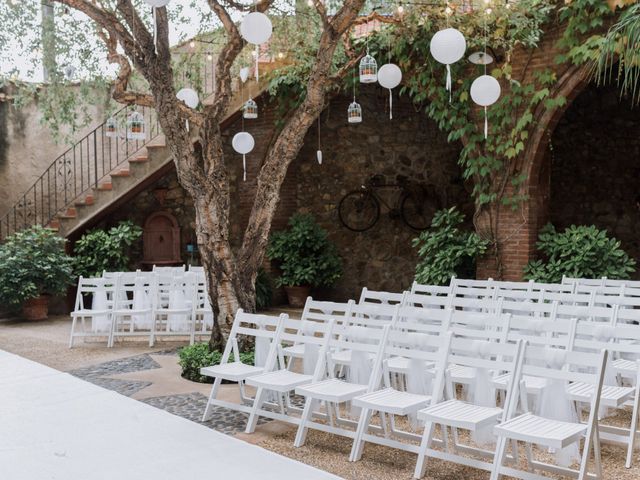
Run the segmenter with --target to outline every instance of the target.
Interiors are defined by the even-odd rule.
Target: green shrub
[[[442,285],[447,284],[452,276],[460,274],[462,269],[470,262],[474,262],[476,257],[485,253],[489,242],[481,238],[473,231],[461,231],[459,227],[464,222],[464,214],[458,211],[456,207],[452,207],[435,212],[430,228],[422,232],[418,237],[413,240],[413,246],[417,248],[420,259],[416,267],[415,279],[418,283],[433,285]]]
[[[179,351],[179,364],[182,368],[182,377],[195,382],[204,383],[213,383],[213,377],[204,376],[200,374],[200,368],[219,364],[223,355],[217,350],[211,351],[209,347],[208,343],[196,343],[196,344],[181,348]],[[250,365],[254,365],[254,351],[240,353],[240,360],[244,363]]]
[[[316,223],[311,215],[303,214],[296,214],[289,219],[289,230],[273,233],[267,253],[269,259],[278,261],[282,274],[276,281],[276,286],[332,286],[342,274],[342,262],[334,245],[329,242],[327,232]]]
[[[268,273],[263,268],[259,268],[255,283],[256,301],[256,309],[261,310],[270,307],[272,303],[272,299],[273,291],[271,279]]]
[[[130,221],[123,221],[108,230],[96,229],[92,230],[82,236],[75,244],[74,271],[78,276],[82,275],[86,277],[101,276],[104,271],[125,271],[130,269],[130,259],[135,251],[136,244],[142,234],[142,229]]]
[[[43,294],[64,294],[72,281],[72,258],[66,255],[64,250],[65,240],[57,235],[53,230],[36,225],[6,238],[4,244],[0,245],[0,303],[16,310],[27,300],[38,297]]]
[[[543,258],[530,261],[524,270],[525,278],[548,283],[557,283],[561,282],[563,275],[576,278],[600,278],[604,276],[611,279],[627,279],[635,270],[636,261],[620,248],[620,243],[617,239],[607,237],[607,230],[600,230],[594,226],[570,226],[562,232],[557,232],[553,225],[548,224],[540,231],[537,247]]]

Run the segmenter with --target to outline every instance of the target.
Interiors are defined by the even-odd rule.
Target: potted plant
[[[4,244],[0,245],[0,301],[5,305],[13,309],[22,308],[24,318],[28,320],[39,320],[47,318],[49,298],[51,295],[64,294],[73,277],[72,270],[72,259],[65,254],[64,248],[65,240],[57,236],[53,230],[37,225],[7,237]]]
[[[296,214],[289,219],[289,230],[277,232],[272,235],[267,253],[268,258],[279,262],[279,267],[282,273],[280,277],[276,279],[276,286],[284,286],[290,305],[294,307],[303,307],[312,286],[332,286],[342,274],[342,263],[334,245],[329,242],[327,232],[316,223],[311,215],[305,214]]]

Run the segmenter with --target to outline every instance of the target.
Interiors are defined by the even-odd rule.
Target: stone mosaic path
[[[202,423],[201,418],[207,402],[207,396],[197,392],[192,393],[152,397],[140,401],[173,414],[195,422],[225,434],[233,435],[244,431],[248,416],[247,414],[222,407],[214,407],[211,419]],[[86,381],[129,397],[149,386],[151,382],[146,382],[108,378],[112,375],[142,371],[160,368],[159,364],[148,354],[135,356],[102,363],[90,367],[74,370],[69,373]],[[154,355],[162,354],[175,355],[177,350],[170,350],[163,352],[155,352]],[[272,420],[261,418],[258,423],[263,424]]]

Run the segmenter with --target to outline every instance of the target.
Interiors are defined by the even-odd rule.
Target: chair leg
[[[349,460],[352,462],[359,461],[363,455],[364,443],[363,436],[368,431],[368,427],[373,413],[372,409],[365,408],[361,412],[351,451]]]
[[[598,479],[602,478],[601,450],[599,433],[599,429],[597,427],[594,431],[593,439],[594,455],[594,462],[596,471],[596,475]]]
[[[314,400],[312,397],[306,397],[302,415],[300,421],[296,434],[294,442],[294,447],[297,448],[303,446],[306,440],[308,429],[306,425],[311,418],[313,410]],[[329,417],[331,415],[330,411],[331,405],[327,404],[327,413]]]
[[[259,387],[256,393],[252,409],[246,426],[245,433],[253,433],[255,430],[259,416],[258,412],[264,402],[267,392],[267,390],[262,387]]]
[[[415,479],[419,479],[423,477],[425,473],[426,467],[426,457],[427,449],[430,447],[435,425],[432,421],[428,421],[425,426],[425,428],[421,442],[419,450],[415,468],[413,476]]]
[[[507,441],[505,437],[499,436],[494,457],[490,479],[491,480],[499,480],[500,476],[500,472],[504,458],[506,449]]]
[[[151,313],[151,328],[150,333],[149,346],[150,348],[154,346],[155,342],[155,332],[156,318],[155,313]]]
[[[70,333],[69,349],[73,348],[74,334],[76,322],[76,317],[73,317],[72,320],[71,335]]]
[[[202,419],[203,422],[208,421],[211,415],[212,404],[212,400],[213,400],[217,397],[217,393],[221,384],[222,378],[215,378],[210,394],[204,413]]]
[[[631,468],[632,464],[636,438],[638,431],[638,410],[640,406],[640,400],[639,396],[640,392],[640,385],[636,385],[635,393],[634,398],[632,418],[630,426],[630,430],[626,461],[625,466],[627,468]]]
[[[194,313],[191,316],[190,326],[191,324],[190,333],[190,345],[193,345],[195,342],[196,319],[195,314]]]

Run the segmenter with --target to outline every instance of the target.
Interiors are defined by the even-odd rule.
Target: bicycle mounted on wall
[[[400,218],[406,225],[415,230],[424,230],[429,227],[434,213],[441,207],[433,185],[426,185],[410,181],[406,176],[397,176],[396,183],[386,183],[384,175],[372,175],[360,189],[349,192],[341,200],[338,206],[338,212],[341,223],[347,228],[356,232],[363,232],[373,227],[379,219],[381,211],[381,203],[387,210],[391,219]],[[390,202],[378,193],[381,190],[393,190],[397,190],[397,194]]]

